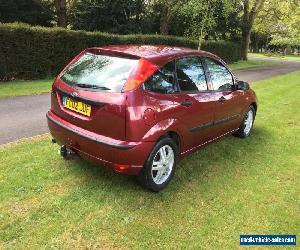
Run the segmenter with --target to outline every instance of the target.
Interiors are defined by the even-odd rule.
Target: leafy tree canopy
[[[267,1],[265,7],[258,16],[254,26],[254,31],[267,36],[271,37],[271,44],[281,46],[291,45],[290,46],[296,45],[300,46],[300,0],[279,0],[277,1]]]

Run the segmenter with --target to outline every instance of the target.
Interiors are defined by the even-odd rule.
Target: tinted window
[[[206,58],[205,60],[209,71],[210,73],[211,79],[213,86],[213,90],[232,90],[234,85],[232,76],[228,69],[225,66],[218,62],[214,60]]]
[[[176,62],[177,76],[179,86],[182,92],[183,91],[202,91],[207,90],[207,86],[206,79],[203,67],[200,58],[196,57],[186,57],[188,58],[184,58],[178,59]]]
[[[75,62],[69,66],[62,76],[61,79],[65,82],[70,85],[74,85],[78,84],[84,87],[83,85],[94,85],[96,90],[99,90],[95,87],[102,87],[102,91],[103,90],[114,92],[121,92],[122,88],[126,81],[132,68],[136,65],[138,61],[130,59],[114,57],[91,53],[86,53]]]
[[[144,83],[144,89],[152,92],[161,93],[173,93],[175,90],[174,71],[175,67],[174,62],[170,62],[163,67],[161,68]]]

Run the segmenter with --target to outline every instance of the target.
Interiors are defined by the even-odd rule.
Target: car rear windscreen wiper
[[[81,88],[97,89],[107,90],[111,90],[111,89],[104,86],[100,86],[91,84],[83,84],[79,83],[74,85]]]

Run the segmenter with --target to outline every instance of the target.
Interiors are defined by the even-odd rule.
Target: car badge
[[[74,92],[70,94],[72,95],[71,96],[74,98],[79,96],[78,93]]]

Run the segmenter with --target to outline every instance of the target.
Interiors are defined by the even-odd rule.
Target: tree
[[[268,37],[269,48],[276,49],[283,49],[283,52],[286,52],[287,47],[300,47],[300,42],[299,44],[300,36],[300,1],[296,0],[279,0],[275,1],[270,1],[266,2],[264,8],[257,17],[256,21],[254,25],[253,30],[256,34],[260,34],[263,36]]]
[[[216,5],[216,0],[189,0],[189,1],[185,3],[181,10],[187,16],[190,21],[189,23],[189,27],[187,30],[193,37],[198,39],[198,48],[200,51],[202,43],[202,42],[205,37],[208,33],[211,28],[215,25],[215,21],[213,13]]]
[[[169,35],[171,27],[171,23],[173,22],[175,16],[177,16],[179,10],[182,6],[188,0],[154,0],[152,1],[148,1],[148,4],[152,5],[154,9],[158,10],[160,14],[160,26],[159,31],[161,35]]]
[[[22,22],[34,25],[48,26],[52,26],[52,22],[54,14],[50,7],[48,3],[41,0],[0,0],[0,22]]]
[[[234,40],[236,41],[240,32],[240,16],[239,18],[240,5],[239,0],[188,0],[179,11],[185,16],[185,35],[190,38],[198,40],[198,49],[200,49],[204,39],[215,39]]]
[[[105,32],[125,34],[132,33],[137,33],[141,32],[141,26],[143,22],[143,18],[145,17],[145,11],[144,0],[116,0],[112,1],[94,0],[77,0],[72,4],[71,10],[70,23],[74,29],[82,29],[90,31],[101,31]]]
[[[59,27],[63,27],[66,28],[68,24],[67,13],[67,4],[66,0],[54,0],[55,10],[56,8],[57,20],[57,24]]]
[[[247,60],[248,58],[248,53],[251,33],[255,19],[256,18],[258,14],[262,9],[266,0],[252,0],[252,8],[251,5],[250,0],[242,0],[243,11],[242,24],[242,28],[241,49],[241,59],[243,60]]]
[[[241,15],[242,9],[240,4],[240,0],[217,0],[213,12],[213,17],[215,24],[213,29],[209,30],[208,34],[210,39],[219,39],[232,41],[236,42],[240,40],[241,28]]]

